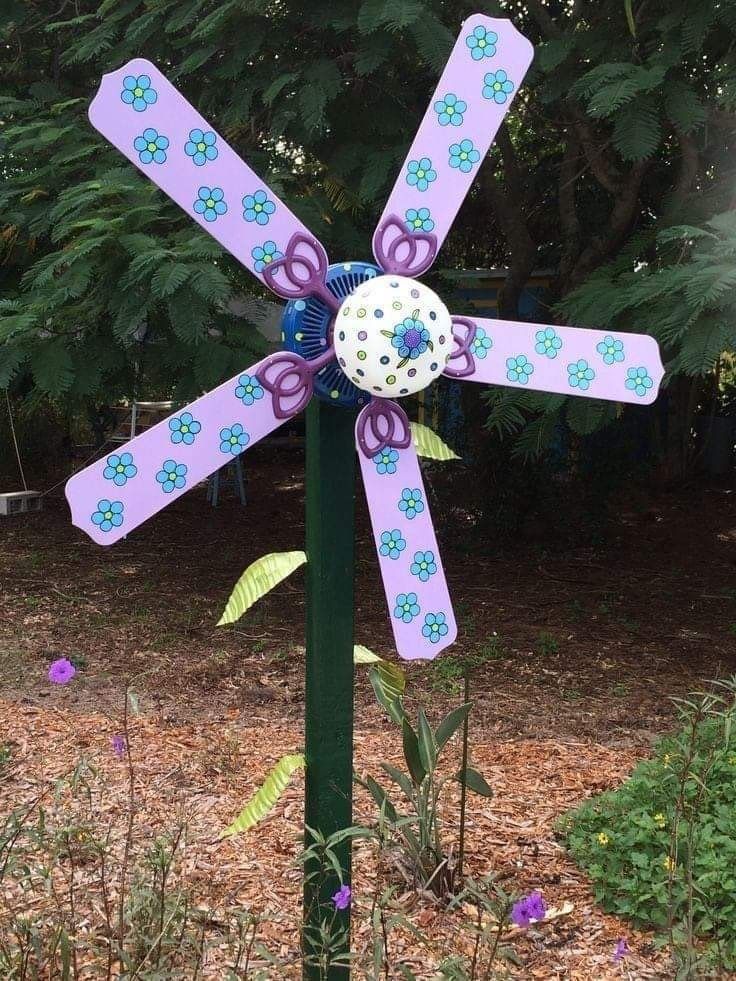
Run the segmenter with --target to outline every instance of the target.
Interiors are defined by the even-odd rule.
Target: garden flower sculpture
[[[323,246],[151,63],[137,58],[105,77],[88,113],[94,127],[280,298],[287,300],[283,323],[284,350],[267,357],[72,478],[66,488],[74,522],[102,546],[112,544],[302,410],[313,396],[343,407],[357,407],[356,444],[396,646],[403,658],[432,658],[455,640],[457,629],[407,414],[395,400],[421,391],[441,375],[474,382],[527,388],[553,393],[644,404],[654,401],[663,372],[656,341],[646,336],[451,315],[440,297],[416,279],[430,268],[532,60],[533,47],[508,21],[477,14],[466,20],[372,238],[375,264],[352,261],[330,266]]]

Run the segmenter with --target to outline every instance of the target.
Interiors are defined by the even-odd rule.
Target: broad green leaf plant
[[[405,771],[385,761],[380,766],[400,792],[400,800],[395,800],[395,791],[389,792],[370,775],[356,778],[372,797],[380,812],[380,822],[386,845],[399,845],[401,869],[414,886],[431,891],[442,898],[452,894],[456,876],[456,863],[452,853],[447,851],[442,834],[441,811],[443,793],[450,782],[457,782],[480,796],[491,798],[492,790],[481,774],[469,766],[450,775],[440,769],[440,757],[452,737],[466,721],[472,705],[465,703],[450,711],[433,730],[423,709],[419,709],[417,726],[413,725],[404,711],[400,722]]]

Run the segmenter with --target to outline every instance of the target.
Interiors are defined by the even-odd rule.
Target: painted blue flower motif
[[[470,51],[471,56],[475,61],[479,61],[484,58],[494,56],[496,52],[496,44],[498,40],[498,35],[493,31],[478,25],[471,34],[466,37],[466,44]]]
[[[234,423],[230,427],[226,427],[220,430],[220,452],[237,455],[243,451],[250,441],[250,437],[243,427],[240,423]]]
[[[408,163],[406,181],[409,186],[416,187],[418,191],[425,192],[428,188],[430,183],[434,182],[437,177],[437,173],[432,167],[431,159],[427,157],[424,157],[419,160],[413,160]]]
[[[562,348],[562,340],[552,327],[547,327],[536,332],[535,337],[536,342],[535,347],[536,354],[542,355],[550,359],[556,359],[559,350]]]
[[[454,144],[449,147],[449,164],[451,168],[459,169],[464,173],[469,173],[474,165],[480,160],[480,154],[474,147],[473,140],[465,139],[458,144]]]
[[[576,362],[571,363],[567,365],[568,377],[568,382],[571,388],[577,388],[582,391],[586,391],[590,388],[590,383],[595,377],[595,372],[589,365],[585,359],[580,359]]]
[[[492,339],[483,328],[477,326],[475,336],[470,346],[470,351],[473,355],[481,360],[486,358],[493,345]]]
[[[623,342],[610,335],[606,335],[602,341],[597,344],[596,349],[599,354],[601,354],[603,362],[607,365],[623,362],[625,357]]]
[[[101,531],[108,532],[115,528],[120,527],[124,521],[123,515],[124,509],[123,503],[119,501],[111,501],[107,499],[101,499],[97,505],[97,509],[91,516],[91,520],[93,524],[99,527]]]
[[[437,571],[434,553],[431,551],[417,551],[414,556],[414,560],[410,568],[411,574],[418,577],[423,582],[427,582]]]
[[[283,258],[283,254],[278,248],[275,242],[268,240],[261,246],[257,246],[252,249],[251,255],[255,262],[255,270],[258,274],[274,261]]]
[[[418,209],[408,209],[405,214],[406,224],[409,231],[414,232],[422,231],[425,232],[432,232],[435,226],[435,223],[428,208],[422,208]]]
[[[184,149],[187,156],[191,157],[196,166],[203,166],[206,162],[215,160],[218,156],[218,150],[215,144],[217,138],[215,133],[211,131],[203,131],[199,128],[195,128],[190,131],[188,140],[185,144]]]
[[[201,424],[188,412],[183,412],[181,416],[170,419],[168,424],[171,431],[170,441],[176,445],[183,443],[186,445],[192,445],[201,430]]]
[[[396,464],[399,458],[398,451],[392,448],[387,447],[382,450],[373,456],[373,461],[376,466],[377,473],[380,475],[389,474],[395,474],[397,469]]]
[[[400,368],[409,360],[415,360],[428,350],[433,350],[433,344],[429,330],[425,327],[424,322],[419,319],[419,310],[415,310],[410,317],[406,317],[401,323],[395,326],[393,330],[380,331],[385,336],[390,338],[391,344],[397,351],[402,360],[399,364]]]
[[[440,639],[448,634],[449,628],[446,622],[446,615],[441,612],[434,614],[432,613],[426,614],[422,631],[422,635],[432,643],[438,643]]]
[[[419,514],[423,512],[425,507],[422,497],[422,492],[417,488],[403,488],[401,498],[398,503],[399,510],[404,513],[407,519],[412,520]]]
[[[227,205],[224,199],[224,193],[222,189],[218,187],[211,188],[206,186],[201,186],[198,191],[198,197],[193,206],[195,213],[202,215],[208,223],[216,220],[218,216],[224,215],[227,211]]]
[[[507,358],[506,363],[507,371],[506,376],[509,381],[526,385],[534,369],[533,363],[529,362],[525,355],[521,354],[515,357]]]
[[[236,397],[240,399],[243,404],[247,406],[253,405],[255,401],[262,399],[264,395],[264,391],[260,383],[256,377],[246,374],[239,376],[239,382],[235,390]]]
[[[627,378],[625,382],[626,390],[634,391],[637,396],[644,397],[653,386],[653,381],[645,367],[642,366],[638,367],[632,367],[627,370]]]
[[[398,559],[406,547],[406,542],[399,529],[393,529],[395,530],[382,532],[379,550],[380,555],[384,557],[388,557],[394,560]]]
[[[107,458],[107,464],[103,472],[104,478],[113,481],[115,485],[121,487],[125,485],[128,479],[135,477],[137,473],[137,468],[134,464],[132,454],[125,452],[119,455],[113,454]]]
[[[188,468],[185,464],[178,464],[174,460],[170,459],[163,462],[161,470],[156,473],[156,480],[161,486],[164,493],[171,493],[175,489],[182,489],[186,483],[186,476]]]
[[[141,135],[135,138],[133,145],[135,149],[138,153],[140,162],[144,164],[156,163],[161,164],[165,162],[167,158],[166,150],[169,148],[169,140],[166,136],[162,135],[154,128],[146,128]]]
[[[498,104],[503,104],[507,102],[509,95],[514,91],[514,85],[508,77],[506,71],[500,69],[495,72],[486,73],[484,80],[484,86],[482,93],[484,98],[493,101]]]
[[[467,103],[459,98],[453,93],[447,93],[444,98],[434,103],[434,109],[438,116],[438,121],[441,126],[445,126],[449,125],[458,126],[462,125],[464,114],[467,110]]]
[[[248,222],[255,222],[259,225],[264,226],[268,224],[270,220],[270,216],[276,211],[276,206],[274,202],[269,199],[265,191],[261,189],[252,194],[245,195],[242,199],[243,211],[243,217]]]
[[[395,617],[401,620],[405,623],[410,623],[420,612],[420,607],[417,600],[417,594],[413,592],[408,593],[401,593],[396,596],[395,607],[393,612]]]
[[[121,98],[124,103],[133,107],[135,111],[142,112],[157,101],[157,91],[151,87],[151,81],[149,76],[144,74],[139,76],[126,76],[123,81],[123,89],[121,93]]]

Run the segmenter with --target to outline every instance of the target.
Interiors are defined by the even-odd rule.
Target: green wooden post
[[[328,835],[352,824],[353,719],[354,497],[355,463],[354,412],[313,399],[307,411],[306,509],[307,599],[305,723],[306,782],[305,799],[305,825]],[[327,876],[321,887],[304,880],[304,925],[308,934],[319,928],[320,920],[333,917],[334,907],[329,898],[338,888],[337,877]],[[303,965],[304,981],[348,979],[350,970],[335,965],[324,975],[317,966]],[[340,851],[341,866],[350,878],[350,847],[348,842]],[[349,927],[349,909],[337,921]],[[306,866],[306,877],[316,869]],[[305,830],[305,844],[311,840]],[[350,949],[346,942],[343,953]]]

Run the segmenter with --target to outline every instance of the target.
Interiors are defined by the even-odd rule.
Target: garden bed
[[[244,510],[228,498],[214,511],[200,492],[188,495],[112,550],[100,550],[69,525],[64,503],[52,499],[43,513],[11,520],[0,527],[0,659],[4,665],[0,707],[0,741],[10,752],[0,778],[0,813],[32,801],[84,755],[99,765],[105,790],[94,797],[95,820],[120,830],[128,798],[127,767],[110,749],[110,737],[119,730],[125,680],[132,675],[142,711],[130,724],[137,813],[134,830],[136,848],[187,819],[180,873],[199,902],[224,917],[234,905],[280,914],[263,926],[264,938],[281,957],[295,956],[300,874],[296,868],[303,788],[297,779],[260,832],[221,843],[215,839],[279,756],[301,746],[304,596],[300,573],[284,583],[231,629],[213,626],[232,585],[244,567],[266,551],[303,547],[303,462],[299,455],[249,454],[249,504]],[[409,711],[420,701],[434,720],[457,700],[462,655],[472,658],[475,710],[472,719],[473,763],[494,787],[494,800],[471,799],[467,867],[477,876],[496,870],[516,893],[540,888],[550,904],[573,903],[572,913],[512,938],[519,958],[518,977],[587,979],[621,976],[611,957],[618,937],[627,935],[632,952],[625,963],[631,977],[672,977],[665,957],[647,936],[595,908],[589,884],[555,839],[554,822],[586,797],[617,785],[673,720],[669,696],[689,692],[710,678],[736,671],[734,566],[736,527],[734,497],[716,486],[696,495],[663,494],[640,509],[629,499],[613,510],[602,544],[582,541],[551,552],[544,540],[483,552],[469,535],[448,533],[449,490],[444,475],[432,479],[441,545],[460,623],[460,642],[432,666],[409,664]],[[393,952],[423,978],[432,977],[432,961],[456,949],[460,918],[400,889],[396,900],[437,949],[432,955],[399,930]],[[362,514],[357,538],[356,641],[390,655],[390,635],[367,525]],[[381,759],[398,760],[401,741],[376,705],[365,676],[358,675],[356,714],[356,767],[377,777]],[[357,849],[355,950],[366,942],[367,916],[360,915],[380,871],[368,851]],[[81,669],[70,686],[52,689],[45,677],[51,659],[72,657]],[[355,819],[370,820],[372,809],[360,792]]]

